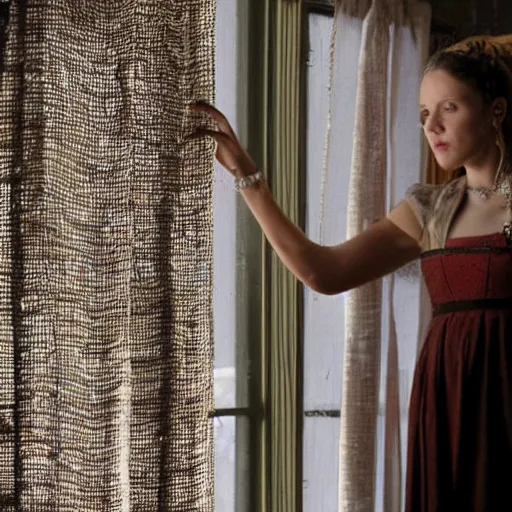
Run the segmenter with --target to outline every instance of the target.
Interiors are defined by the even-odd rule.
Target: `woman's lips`
[[[448,149],[449,145],[448,143],[443,143],[439,142],[434,144],[434,147],[436,151],[441,152],[445,151]]]

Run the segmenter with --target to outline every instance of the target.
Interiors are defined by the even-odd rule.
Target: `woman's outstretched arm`
[[[317,292],[325,294],[336,294],[362,285],[390,273],[417,258],[421,251],[420,244],[421,228],[409,204],[404,202],[392,211],[388,217],[373,224],[367,230],[350,240],[335,246],[325,246],[313,242],[286,216],[274,199],[267,185],[263,180],[242,190],[242,194],[248,206],[260,225],[267,239],[287,268],[304,284]],[[216,122],[220,131],[199,129],[191,137],[212,136],[217,142],[217,150],[216,157],[223,166],[238,178],[253,174],[258,170],[251,158],[241,146],[225,117],[213,107],[204,103],[200,103],[193,108],[208,113]]]
[[[376,222],[362,233],[347,241],[335,246],[320,245],[308,239],[302,231],[288,219],[277,204],[265,183],[259,183],[242,191],[245,201],[262,228],[267,239],[287,268],[301,281],[307,286],[320,293],[327,294],[337,294],[359,286],[384,276],[394,271],[417,258],[421,251],[419,241],[421,234],[421,229],[417,220],[408,203],[403,202],[386,218]]]

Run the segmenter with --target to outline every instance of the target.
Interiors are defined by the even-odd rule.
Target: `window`
[[[332,13],[314,1],[307,17],[307,40],[309,44],[305,109],[307,119],[306,132],[307,163],[305,188],[306,196],[306,232],[313,240],[332,245],[346,238],[346,216],[352,155],[353,123],[358,70],[359,32],[351,33],[351,24],[347,30],[338,30],[339,37],[343,39],[343,51],[335,56],[344,63],[336,68],[338,88],[333,89],[334,114],[332,129],[337,146],[331,150],[336,169],[329,169],[327,185],[324,190],[322,167],[328,107]],[[345,326],[344,296],[324,297],[305,289],[304,294],[304,417],[303,512],[318,510],[338,510],[338,489],[340,406],[342,400],[344,337]],[[417,267],[413,266],[384,280],[382,299],[382,331],[379,409],[376,425],[375,511],[383,510],[385,461],[405,465],[408,401],[418,347],[416,341],[423,328],[422,289]],[[416,42],[407,28],[392,30],[388,87],[390,104],[401,104],[392,114],[388,131],[387,208],[391,207],[404,196],[408,186],[421,180],[422,135],[411,128],[415,125],[417,92],[421,75],[421,63],[428,39],[429,23],[428,6],[419,4],[415,10]],[[385,439],[386,419],[394,418],[395,388],[388,388],[388,369],[399,372],[391,382],[398,390],[400,432],[388,421],[389,435],[395,452],[385,459]],[[396,489],[397,483],[404,484],[392,469],[386,472],[387,484]],[[327,204],[323,215],[322,204]]]
[[[268,251],[262,251],[261,232],[245,206],[232,190],[232,179],[224,169],[216,169],[214,192],[214,289],[215,387],[216,507],[217,512],[263,512],[269,508],[274,512],[299,511],[304,506],[305,512],[318,509],[318,503],[323,503],[322,510],[335,510],[337,501],[337,442],[339,434],[339,415],[341,368],[334,368],[326,382],[330,395],[329,401],[316,401],[321,389],[307,386],[319,363],[328,358],[341,364],[342,348],[326,337],[323,349],[314,362],[312,339],[318,332],[308,331],[308,321],[318,297],[306,291],[303,302],[302,290]],[[315,194],[314,190],[306,191],[303,181],[306,165],[297,161],[301,154],[321,163],[324,134],[327,95],[320,90],[327,85],[328,61],[324,55],[329,48],[332,7],[327,0],[305,3],[238,0],[234,9],[232,0],[219,0],[217,6],[217,105],[228,117],[242,141],[253,145],[251,153],[266,169],[276,197],[288,215],[304,226],[303,193]],[[303,118],[307,105],[302,94],[309,79],[314,99],[325,103],[308,109],[316,112],[317,129],[307,134],[308,148],[301,147],[305,135],[305,124],[296,117]],[[313,38],[321,37],[322,49],[313,48],[321,59],[322,73],[313,77],[318,68],[307,67],[308,55],[302,43],[310,30]],[[318,447],[325,452],[327,464],[315,469],[321,458],[311,456]],[[306,445],[310,444],[313,451],[302,450],[303,426]],[[325,491],[325,500],[314,504],[314,499]],[[313,444],[319,435],[326,439],[323,445]],[[303,340],[307,364],[303,367]],[[340,310],[340,298],[336,298],[336,311]],[[342,323],[337,314],[331,316]],[[303,405],[306,417],[303,425]]]
[[[214,332],[215,354],[214,382],[216,415],[214,419],[215,453],[216,470],[215,475],[216,495],[214,508],[218,511],[233,512],[237,510],[237,501],[241,499],[237,484],[244,475],[236,469],[242,454],[247,448],[240,449],[240,439],[247,427],[247,358],[240,357],[244,350],[245,340],[237,335],[237,290],[240,285],[239,276],[244,267],[237,254],[236,234],[237,230],[237,198],[228,173],[217,164],[214,179]],[[232,30],[238,23],[238,13],[231,0],[221,0],[217,2],[216,53],[216,103],[219,109],[224,112],[238,133],[238,115],[240,104],[239,84],[241,77],[238,68],[238,55],[240,44]]]
[[[281,266],[272,252],[263,249],[261,232],[240,198],[233,192],[232,179],[226,171],[217,169],[214,204],[214,274],[215,368],[216,512],[313,512],[317,510],[337,511],[340,415],[343,351],[344,311],[343,296],[324,297],[298,285]],[[303,227],[312,239],[320,240],[322,192],[322,166],[327,117],[331,35],[333,8],[329,0],[305,0],[301,3],[284,0],[236,0],[219,0],[217,6],[217,105],[227,116],[255,159],[267,172],[276,198],[285,212]],[[338,214],[325,219],[324,242],[335,243],[345,238],[347,196],[337,192]],[[337,173],[335,190],[347,191],[352,147],[346,151],[346,173]],[[378,455],[377,486],[382,489],[382,455]],[[384,415],[378,421],[379,451],[382,446]],[[376,511],[382,509],[382,496],[377,495]]]
[[[215,445],[215,510],[219,512],[260,511],[258,497],[262,487],[260,475],[260,453],[263,448],[260,440],[262,391],[261,349],[262,287],[262,238],[261,231],[241,199],[234,190],[233,177],[218,164],[215,169],[214,188],[214,327],[215,361],[214,367],[215,407],[213,422]],[[258,22],[248,23],[259,18],[257,9],[251,8],[248,0],[217,0],[216,52],[216,106],[226,115],[243,144],[247,144],[252,155],[257,159],[259,149],[254,129],[248,119],[253,110],[258,111],[258,99],[248,105],[248,96],[251,91],[248,66],[250,46],[249,35],[257,41]],[[252,52],[257,54],[251,58],[251,66],[257,66],[259,52]],[[252,80],[253,87],[258,87],[258,80]]]
[[[303,512],[313,512],[317,510],[334,511],[338,509],[338,472],[343,345],[344,319],[344,295],[332,297],[323,296],[305,288],[304,295],[304,448]],[[308,15],[308,29],[309,51],[307,74],[307,120],[306,219],[306,232],[311,239],[318,241],[322,238],[328,243],[337,243],[345,238],[347,192],[336,197],[337,213],[323,220],[322,210],[323,201],[322,170],[328,111],[332,14],[313,12]],[[337,179],[344,182],[335,184],[335,189],[348,192],[349,166],[346,173],[337,173]]]

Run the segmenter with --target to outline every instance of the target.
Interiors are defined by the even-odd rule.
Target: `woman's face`
[[[496,133],[492,123],[492,107],[486,104],[480,94],[467,84],[460,81],[444,70],[434,70],[425,74],[420,88],[420,113],[425,135],[439,165],[448,172],[463,166],[478,165],[495,145]]]

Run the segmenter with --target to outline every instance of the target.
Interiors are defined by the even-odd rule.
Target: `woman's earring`
[[[501,128],[497,128],[496,140],[496,144],[500,151],[502,159],[503,158],[505,151],[505,144],[504,139]]]
[[[496,145],[499,149],[500,153],[500,159],[497,171],[496,170],[495,181],[494,185],[496,189],[500,186],[504,169],[503,170],[505,159],[505,145],[502,132],[501,127],[499,127],[495,130],[497,131],[496,136]]]
[[[510,208],[512,205],[512,193],[510,185],[510,181],[505,175],[505,164],[507,157],[506,147],[501,127],[497,129],[496,142],[500,152],[500,160],[497,171],[495,176],[494,189],[505,195]]]

